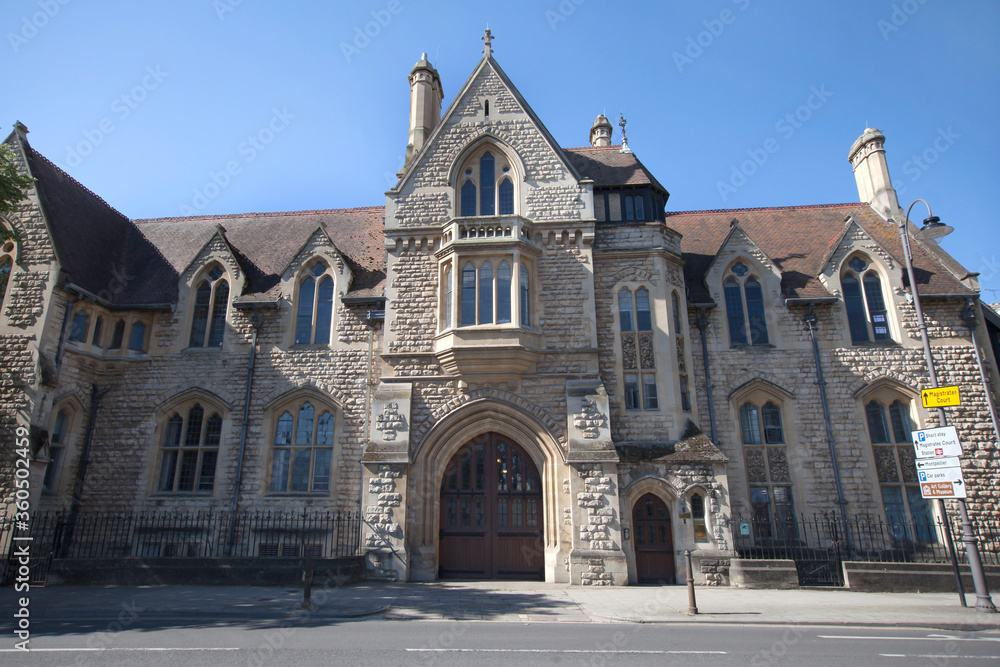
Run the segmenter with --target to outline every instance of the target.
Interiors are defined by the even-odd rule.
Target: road
[[[113,618],[45,618],[33,623],[29,654],[13,649],[12,624],[4,622],[0,643],[0,665],[198,665],[227,666],[332,664],[337,666],[410,665],[446,665],[486,667],[505,665],[573,665],[598,667],[659,665],[749,665],[756,667],[779,665],[886,665],[895,667],[1000,664],[1000,632],[951,632],[917,629],[834,626],[792,626],[725,624],[621,624],[541,622],[519,624],[472,621],[453,622],[364,620],[351,622],[200,619],[164,616],[140,618],[119,632]]]

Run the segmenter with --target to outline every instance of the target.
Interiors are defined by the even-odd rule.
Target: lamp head
[[[932,215],[925,220],[923,225],[919,231],[914,236],[921,240],[934,240],[945,236],[954,231],[953,227],[941,223],[939,217]]]

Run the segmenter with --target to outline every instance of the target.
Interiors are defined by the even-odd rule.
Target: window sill
[[[183,350],[183,353],[188,354],[205,354],[215,352],[219,352],[223,349],[222,346],[215,346],[211,347],[188,347]]]
[[[731,349],[748,349],[746,350],[755,349],[771,350],[778,349],[776,345],[769,343],[765,344],[742,344],[730,345]]]
[[[214,497],[214,491],[188,492],[170,492],[158,491],[153,493],[148,496],[152,499],[202,499]]]
[[[882,348],[901,347],[901,344],[892,340],[887,341],[869,341],[853,342],[850,344],[854,347],[859,347]]]
[[[271,498],[330,498],[330,492],[309,492],[305,491],[301,492],[293,492],[267,492],[264,497]]]

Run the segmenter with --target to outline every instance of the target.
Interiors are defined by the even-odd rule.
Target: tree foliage
[[[31,185],[33,181],[31,177],[21,174],[17,171],[14,152],[8,144],[0,144],[0,214],[9,213],[19,201],[25,198],[25,189]]]

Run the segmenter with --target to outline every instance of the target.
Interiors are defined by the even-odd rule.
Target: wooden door
[[[653,494],[646,494],[637,501],[633,509],[633,525],[637,578],[639,583],[660,583],[675,584],[675,562],[672,541],[672,532],[669,512],[663,501]]]
[[[475,439],[461,448],[449,462],[442,482],[439,545],[439,578],[514,579],[543,579],[544,554],[541,479],[533,462],[518,445],[498,434],[486,434]]]

